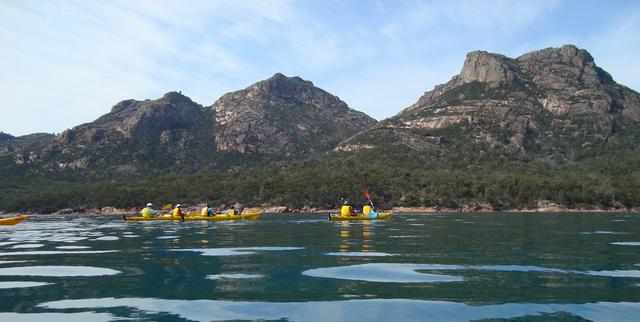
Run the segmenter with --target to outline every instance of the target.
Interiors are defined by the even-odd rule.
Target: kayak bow
[[[4,218],[0,219],[0,225],[15,225],[20,223],[24,221],[30,217],[31,216],[25,215],[21,215],[21,216],[6,218]]]

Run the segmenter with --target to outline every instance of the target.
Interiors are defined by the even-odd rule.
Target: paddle
[[[370,197],[370,195],[367,188],[366,190],[365,188],[364,192],[363,192],[365,197],[367,198],[371,205],[373,212],[375,212],[377,215],[377,212],[373,203]]]

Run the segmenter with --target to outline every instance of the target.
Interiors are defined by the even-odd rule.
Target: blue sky
[[[290,76],[299,76],[340,97],[352,107],[379,119],[390,117],[416,101],[423,93],[448,80],[460,71],[467,51],[484,50],[516,57],[529,51],[571,43],[590,51],[599,66],[610,72],[616,81],[640,91],[640,1],[526,1],[489,0],[481,1],[367,1],[363,0],[293,1],[76,1],[0,0],[0,88],[2,92],[0,131],[16,135],[38,132],[58,133],[73,126],[92,121],[110,110],[111,106],[124,99],[155,99],[172,90],[178,90],[206,107],[226,92],[244,88],[277,72]]]

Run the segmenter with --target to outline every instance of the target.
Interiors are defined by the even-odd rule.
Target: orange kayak
[[[0,221],[0,225],[15,225],[20,223],[24,221],[30,217],[31,216],[25,215],[21,215],[21,216],[6,218],[1,218]]]

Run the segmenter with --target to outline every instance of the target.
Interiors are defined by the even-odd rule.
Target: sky
[[[520,0],[415,1],[411,0],[305,0],[179,1],[107,0],[103,1],[21,0],[0,0],[0,131],[18,136],[38,132],[59,133],[74,126],[92,121],[109,111],[117,102],[127,99],[155,99],[170,91],[180,91],[202,105],[209,106],[225,93],[245,88],[278,72],[312,81],[317,86],[339,97],[350,106],[379,120],[392,116],[413,103],[426,91],[458,74],[468,51],[481,50],[517,57],[529,51],[571,44],[590,51],[597,65],[608,71],[617,82],[640,91],[640,1]]]

